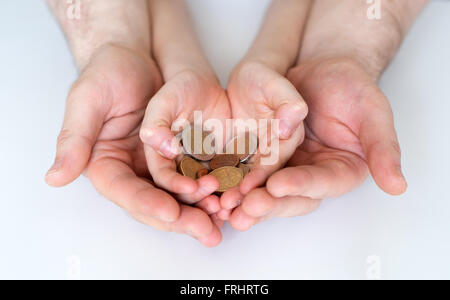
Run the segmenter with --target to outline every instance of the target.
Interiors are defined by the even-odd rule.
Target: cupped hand
[[[57,187],[67,185],[78,177],[83,171],[101,194],[129,212],[138,221],[162,230],[189,234],[207,246],[217,246],[221,240],[220,230],[213,220],[201,209],[179,204],[171,195],[155,187],[148,171],[143,145],[139,137],[139,130],[149,100],[163,83],[157,67],[148,54],[142,53],[117,45],[106,45],[97,50],[68,95],[64,124],[58,139],[55,163],[46,175],[46,181],[51,185]],[[203,208],[209,208],[205,204]]]
[[[223,195],[225,199],[229,197],[237,198],[248,193],[255,188],[264,184],[269,176],[284,165],[304,139],[304,130],[303,121],[307,114],[307,107],[301,96],[291,82],[274,70],[262,63],[256,62],[244,62],[233,71],[228,88],[228,92],[233,118],[245,121],[250,120],[260,121],[266,119],[270,127],[271,120],[279,120],[278,132],[273,132],[273,128],[259,128],[258,136],[267,138],[268,146],[272,152],[261,151],[261,147],[253,159],[252,170],[243,180],[238,191],[234,190]],[[262,158],[270,155],[276,158],[273,162],[264,163]],[[268,144],[276,139],[280,147],[272,147]]]
[[[179,73],[169,80],[153,98],[149,103],[140,133],[141,138],[145,145],[144,147],[150,172],[156,184],[160,187],[177,195],[178,199],[189,204],[194,204],[205,199],[210,202],[209,206],[214,208],[214,214],[220,209],[218,196],[211,195],[219,188],[219,182],[215,177],[208,175],[196,180],[178,173],[175,159],[180,153],[180,145],[175,138],[175,133],[172,126],[179,126],[178,130],[194,122],[194,116],[196,112],[201,113],[202,121],[216,120],[223,129],[225,124],[225,120],[231,117],[228,98],[216,78],[211,78],[198,72],[188,70]],[[215,131],[222,128],[210,128]],[[217,133],[223,134],[223,131]]]
[[[279,171],[270,177],[265,188],[257,189],[247,195],[240,206],[235,209],[230,218],[231,225],[238,230],[247,230],[259,222],[275,217],[288,217],[306,214],[319,207],[321,199],[340,196],[359,186],[366,178],[369,171],[380,188],[391,195],[399,195],[406,191],[407,185],[401,170],[401,156],[393,119],[393,115],[388,101],[373,79],[361,65],[348,58],[320,60],[302,64],[290,71],[289,78],[302,93],[309,107],[309,114],[306,120],[306,137],[304,143],[299,147],[286,168]],[[225,204],[233,208],[237,203],[230,202]]]

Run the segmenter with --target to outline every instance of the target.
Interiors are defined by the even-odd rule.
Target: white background
[[[302,218],[273,220],[244,233],[235,232],[229,225],[225,227],[223,244],[216,249],[206,249],[188,237],[159,232],[133,221],[126,213],[98,195],[85,177],[63,189],[51,189],[44,184],[44,175],[53,160],[56,137],[61,124],[66,93],[77,74],[63,36],[42,1],[26,0],[0,1],[0,279],[15,278],[63,279],[77,276],[77,263],[80,263],[80,276],[84,279],[291,279],[316,278],[365,279],[369,265],[366,258],[375,254],[381,263],[381,277],[385,279],[414,278],[450,278],[450,197],[448,191],[450,183],[450,117],[450,1],[436,1],[429,6],[412,29],[397,57],[381,80],[381,86],[391,100],[404,156],[405,172],[409,182],[409,190],[403,197],[395,198],[383,194],[370,179],[362,187],[339,199],[327,200],[317,212]],[[258,27],[268,0],[190,0],[191,6],[203,44],[223,83],[231,69],[246,50]]]

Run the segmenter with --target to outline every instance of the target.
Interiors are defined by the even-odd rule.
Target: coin
[[[194,125],[190,125],[183,130],[182,135],[182,139],[183,147],[186,153],[192,156],[196,159],[200,161],[210,161],[215,155],[214,143],[214,139],[212,135],[208,132],[202,130],[202,128]]]
[[[240,163],[238,167],[243,171],[243,176],[245,177],[249,172],[250,174],[251,168],[250,166],[246,164]]]
[[[194,159],[190,157],[186,157],[181,160],[180,167],[179,167],[181,174],[182,174],[195,180],[197,179],[197,174],[200,170],[205,168],[198,162]]]
[[[224,192],[237,186],[240,184],[243,178],[243,173],[241,169],[234,167],[222,167],[211,172],[210,175],[212,175],[217,178],[220,184],[219,188],[216,192]]]
[[[205,168],[201,168],[203,169],[198,170],[196,176],[197,174],[197,178],[200,178],[209,174],[209,170]]]
[[[213,170],[228,166],[235,167],[239,164],[240,161],[239,156],[232,154],[219,154],[214,157],[210,162],[210,168]]]
[[[235,154],[239,156],[240,162],[244,162],[248,161],[250,157],[254,155],[257,151],[258,145],[258,140],[257,136],[249,132],[244,133],[246,134],[242,134],[232,139],[227,145],[225,151],[228,154]]]

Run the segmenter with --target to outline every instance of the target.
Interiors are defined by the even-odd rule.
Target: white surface
[[[410,187],[406,195],[396,198],[384,195],[370,179],[359,189],[339,199],[329,200],[314,214],[301,218],[276,220],[260,225],[246,233],[239,233],[225,226],[223,244],[215,249],[206,249],[187,237],[160,232],[136,223],[121,210],[98,195],[85,178],[61,190],[51,189],[44,184],[43,176],[53,159],[56,137],[61,123],[66,92],[77,73],[62,35],[42,1],[0,1],[0,100],[0,206],[0,279],[15,278],[63,279],[76,269],[69,257],[77,256],[81,264],[81,278],[140,279],[279,279],[326,278],[365,279],[368,268],[367,257],[377,255],[381,262],[381,277],[385,279],[412,278],[450,278],[450,198],[448,192],[450,181],[450,130],[448,114],[450,110],[450,2],[432,2],[413,28],[398,56],[380,83],[392,102],[404,155],[404,164]],[[224,83],[233,66],[245,51],[254,35],[268,0],[190,0],[205,49]]]

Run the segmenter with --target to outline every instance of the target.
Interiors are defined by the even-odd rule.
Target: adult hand
[[[47,182],[53,186],[63,186],[76,179],[83,171],[101,194],[126,210],[139,221],[162,230],[184,233],[192,236],[207,246],[216,246],[221,242],[220,223],[208,216],[210,207],[201,202],[197,205],[203,209],[181,205],[169,194],[155,187],[148,171],[143,145],[139,137],[139,131],[149,100],[162,85],[162,77],[152,57],[151,27],[148,0],[123,1],[119,0],[100,0],[87,3],[81,9],[79,19],[68,19],[66,14],[67,6],[59,0],[48,0],[49,4],[66,34],[76,61],[81,72],[81,76],[73,86],[68,96],[64,124],[59,138],[55,163],[46,176]]]
[[[274,217],[284,217],[302,215],[310,212],[317,208],[321,199],[340,196],[350,191],[361,184],[368,174],[368,165],[376,182],[387,192],[398,195],[405,191],[406,183],[401,172],[400,163],[400,152],[393,123],[393,117],[388,101],[372,79],[358,63],[347,59],[335,59],[308,63],[290,70],[289,78],[302,92],[308,104],[309,114],[306,120],[306,139],[289,162],[288,167],[277,172],[268,180],[266,188],[256,190],[248,194],[241,206],[235,209],[230,219],[232,226],[240,230],[246,230],[258,222]]]
[[[276,173],[268,180],[266,188],[255,190],[244,198],[240,207],[236,208],[230,218],[232,226],[240,230],[246,230],[258,222],[275,217],[303,215],[317,208],[321,199],[343,195],[363,182],[369,171],[380,188],[393,195],[402,194],[408,186],[401,171],[401,154],[394,126],[393,115],[388,101],[376,83],[382,72],[396,52],[404,36],[415,18],[426,4],[427,0],[415,0],[399,5],[395,1],[384,6],[383,19],[374,22],[367,17],[367,5],[349,0],[340,1],[318,0],[314,2],[302,44],[298,66],[290,70],[288,76],[291,81],[301,92],[309,108],[309,114],[306,120],[306,138],[293,157],[286,168]],[[228,207],[234,207],[239,203],[230,201]],[[347,30],[352,23],[357,30]],[[345,25],[340,21],[346,19]]]

